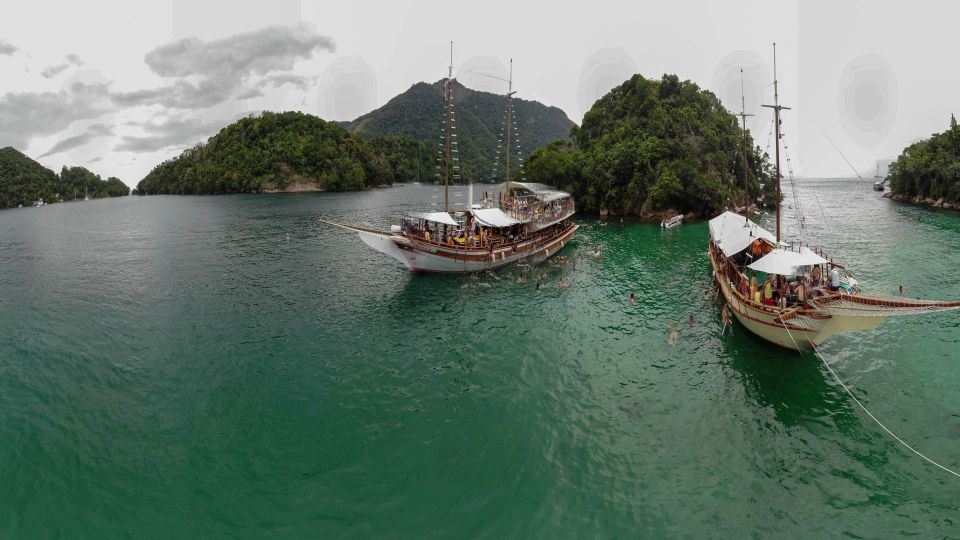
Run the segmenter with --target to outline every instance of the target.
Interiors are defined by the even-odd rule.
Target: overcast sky
[[[545,2],[491,0],[473,3],[416,1],[348,2],[208,0],[49,2],[0,0],[0,146],[12,145],[57,171],[64,165],[83,165],[104,176],[117,176],[133,187],[155,164],[212,135],[236,117],[262,110],[302,110],[328,119],[347,120],[379,106],[417,81],[435,81],[446,75],[450,40],[454,40],[454,72],[467,86],[501,92],[499,83],[478,73],[501,73],[512,56],[517,95],[559,107],[577,124],[594,99],[635,72],[654,79],[669,71],[717,93],[728,107],[739,113],[739,72],[744,69],[750,127],[762,149],[768,146],[771,118],[759,105],[772,100],[772,42],[777,42],[781,103],[794,108],[784,115],[785,144],[797,176],[853,176],[853,168],[871,176],[878,161],[896,157],[903,146],[947,127],[951,111],[960,113],[960,78],[953,55],[960,4],[949,2],[804,1],[684,2]]]

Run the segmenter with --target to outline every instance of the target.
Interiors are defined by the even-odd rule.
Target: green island
[[[258,116],[246,117],[224,128],[210,139],[155,167],[137,186],[136,194],[212,194],[273,191],[346,191],[386,185],[396,182],[435,181],[441,122],[443,115],[442,82],[432,84],[418,83],[383,106],[350,122],[330,122],[302,112],[265,112]],[[497,151],[499,127],[505,108],[505,97],[490,93],[470,90],[456,83],[457,134],[462,150],[461,182],[496,180],[494,160]],[[522,151],[529,152],[553,139],[566,136],[574,125],[560,109],[529,101],[513,100]]]
[[[889,167],[887,179],[891,189],[890,197],[895,200],[945,208],[960,208],[960,128],[952,114],[949,129],[906,147],[900,155]]]
[[[635,75],[597,101],[585,115],[582,126],[572,129],[572,141],[556,141],[534,152],[525,164],[528,180],[559,187],[571,192],[577,200],[578,210],[649,218],[667,210],[702,217],[714,215],[725,208],[743,206],[744,194],[743,134],[734,115],[725,108],[714,94],[689,81],[680,81],[676,75],[665,75],[658,81]],[[768,156],[757,148],[748,132],[747,137],[750,193],[756,198],[762,184],[772,187],[774,174]],[[765,203],[772,201],[772,193],[766,193]]]
[[[207,141],[186,150],[179,156],[160,163],[138,183],[135,193],[140,194],[216,194],[270,191],[344,191],[391,183],[394,178],[392,167],[386,157],[374,151],[372,146],[334,123],[301,112],[265,112],[258,116],[248,116],[226,127]]]
[[[59,175],[10,146],[0,149],[0,208],[10,208],[22,205],[30,205],[40,198],[47,203],[81,199],[85,196],[96,198],[124,196],[129,194],[129,189],[119,178],[111,177],[105,180],[83,167],[64,167]]]

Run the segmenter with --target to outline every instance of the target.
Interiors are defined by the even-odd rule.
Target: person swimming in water
[[[636,303],[636,296],[634,292],[630,292],[628,301],[630,305],[632,305]]]
[[[687,322],[690,327],[694,326],[695,322],[693,314],[691,314]]]
[[[676,344],[679,334],[679,330],[676,326],[672,325],[668,325],[667,341],[668,345],[673,346]]]

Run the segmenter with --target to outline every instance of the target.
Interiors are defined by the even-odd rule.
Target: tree
[[[960,129],[953,114],[951,114],[950,127],[943,133],[934,134],[929,138],[907,146],[889,168],[887,178],[892,192],[900,197],[942,199],[946,202],[955,203],[960,202]]]
[[[743,135],[734,116],[722,106],[717,97],[689,81],[682,81],[675,75],[665,75],[658,81],[635,75],[598,100],[585,115],[582,126],[571,130],[572,144],[551,144],[534,152],[527,162],[527,177],[533,181],[567,187],[577,199],[579,208],[588,211],[608,210],[617,214],[641,214],[658,209],[673,208],[679,211],[710,215],[722,210],[729,201],[743,201]],[[758,194],[759,183],[772,184],[772,169],[768,157],[756,148],[749,133],[747,162],[751,194]]]

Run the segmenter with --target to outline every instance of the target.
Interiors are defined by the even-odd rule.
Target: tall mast
[[[506,192],[509,197],[510,190],[510,156],[512,149],[511,129],[512,125],[512,96],[515,92],[512,91],[512,59],[511,57],[508,83],[507,104],[506,129],[506,159],[505,163],[506,185]]]
[[[754,115],[745,113],[745,101],[743,75],[742,67],[740,71],[741,77],[741,92],[742,110],[739,115],[742,120],[743,142],[744,175],[745,197],[745,227],[749,222],[749,209],[750,203],[749,184],[748,179],[749,175],[747,134],[746,121],[746,117]]]
[[[448,78],[445,85],[446,115],[446,137],[445,152],[444,187],[444,212],[448,212],[448,191],[450,171],[451,154],[452,122],[452,84],[453,40],[450,43],[450,63],[448,71]]]
[[[778,96],[778,82],[776,74],[776,46],[774,42],[773,47],[774,95],[775,93],[774,105],[764,105],[762,106],[774,109],[774,118],[776,134],[775,142],[776,146],[775,154],[776,158],[776,238],[778,245],[781,238],[781,190],[780,153],[779,149],[781,136],[780,127],[780,110],[790,110],[790,108],[779,105]]]

